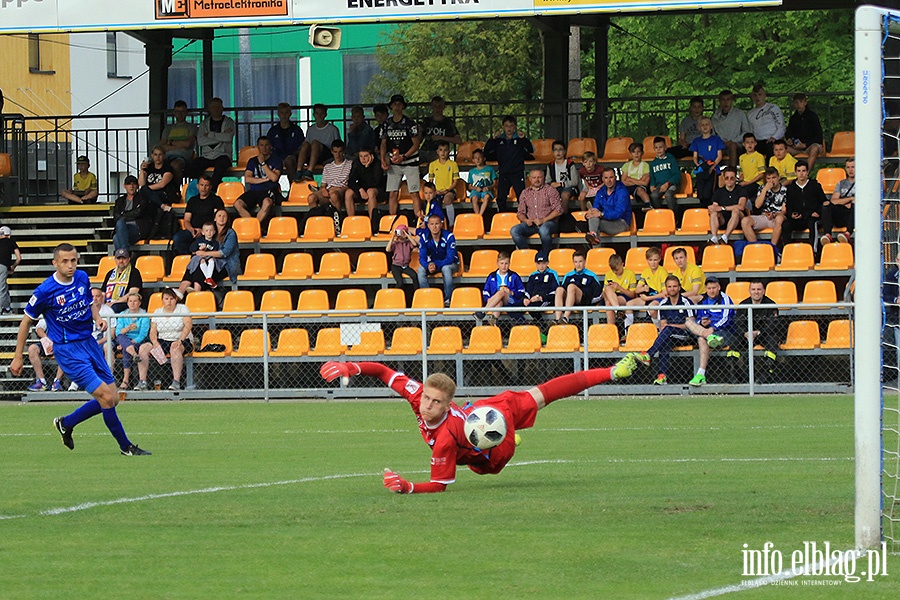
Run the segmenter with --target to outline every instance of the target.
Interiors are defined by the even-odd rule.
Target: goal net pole
[[[855,542],[857,550],[873,547],[881,543],[881,424],[882,390],[880,381],[882,325],[881,292],[882,268],[882,215],[881,210],[882,188],[882,85],[883,77],[882,48],[886,11],[873,6],[862,6],[856,9],[855,32],[855,75],[856,187],[856,231],[863,234],[855,236],[856,295],[854,361],[855,399]]]

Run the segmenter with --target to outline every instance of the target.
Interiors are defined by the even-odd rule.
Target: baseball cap
[[[138,178],[133,175],[129,175],[125,178],[124,182],[124,185],[133,184],[137,184],[139,183]]]
[[[86,155],[82,155],[77,157],[76,164],[79,163],[90,163],[89,159]]]
[[[0,236],[7,236],[11,235],[11,230],[10,228],[6,226],[2,226],[1,228],[0,226]]]
[[[548,257],[546,253],[544,252],[538,252],[535,257],[535,262],[548,262]]]
[[[396,95],[392,95],[389,104],[393,104],[393,103],[398,101],[401,102],[405,107],[407,104],[403,95],[401,94],[394,94]]]
[[[720,284],[719,279],[715,276],[708,276],[705,281],[705,284],[716,283],[716,284]]]
[[[128,250],[124,248],[120,248],[115,250],[114,254],[114,258],[116,258],[129,257],[130,255]]]

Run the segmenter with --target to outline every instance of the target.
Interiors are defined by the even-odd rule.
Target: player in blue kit
[[[107,323],[100,318],[98,306],[92,303],[91,285],[87,274],[77,269],[78,253],[72,245],[64,243],[53,249],[53,264],[57,271],[37,287],[26,305],[18,333],[16,350],[9,370],[16,376],[21,375],[23,368],[23,351],[32,323],[43,314],[47,324],[47,335],[54,344],[54,353],[59,365],[80,388],[88,391],[94,398],[66,416],[54,419],[54,425],[62,437],[63,444],[70,449],[75,449],[72,434],[75,425],[101,413],[106,425],[118,443],[122,454],[128,456],[148,455],[152,453],[137,447],[129,440],[114,408],[118,402],[118,394],[113,377],[102,350],[92,335],[94,325],[105,331]]]

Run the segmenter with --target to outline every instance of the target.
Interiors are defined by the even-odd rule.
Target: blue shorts
[[[54,352],[58,364],[66,375],[82,389],[87,391],[91,394],[104,383],[109,384],[114,383],[114,378],[107,363],[101,346],[92,338],[75,342],[54,344]]]
[[[469,191],[469,198],[488,199],[493,199],[494,195],[493,196],[493,191],[490,190],[486,191]]]

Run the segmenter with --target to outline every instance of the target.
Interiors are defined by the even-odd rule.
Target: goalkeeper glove
[[[410,482],[405,480],[398,474],[385,467],[383,476],[384,482],[384,486],[391,491],[397,493],[410,494],[413,490],[413,484]]]
[[[331,382],[340,377],[348,377],[360,374],[361,370],[358,364],[352,362],[344,363],[329,361],[320,366],[320,374],[327,382]]]

